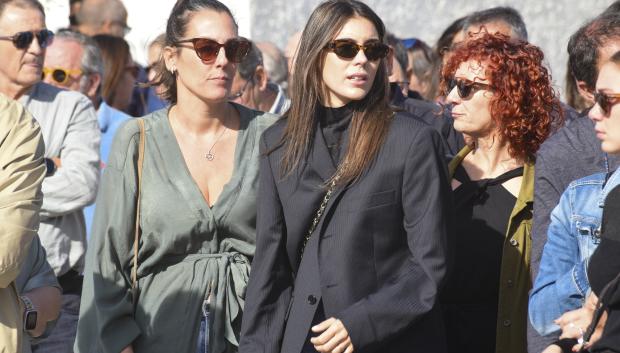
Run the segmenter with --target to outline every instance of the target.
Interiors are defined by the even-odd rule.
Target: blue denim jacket
[[[529,316],[532,326],[542,335],[547,335],[560,329],[553,321],[564,313],[581,307],[590,289],[587,277],[587,267],[589,259],[600,241],[600,228],[603,204],[606,196],[616,185],[620,184],[620,168],[607,178],[608,173],[598,173],[573,181],[563,193],[558,204],[551,214],[551,222],[548,229],[548,238],[544,247],[539,271],[529,298]]]

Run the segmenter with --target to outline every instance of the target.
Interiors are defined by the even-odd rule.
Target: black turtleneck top
[[[344,133],[349,127],[353,112],[353,110],[350,103],[342,107],[334,108],[320,107],[318,116],[321,133],[322,133],[334,165],[338,165],[342,157],[342,153],[343,137]]]

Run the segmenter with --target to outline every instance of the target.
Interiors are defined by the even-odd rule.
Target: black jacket
[[[240,346],[240,353],[297,353],[305,340],[318,302],[322,301],[326,317],[336,317],[342,321],[351,338],[356,352],[445,352],[445,338],[440,314],[436,306],[437,294],[446,273],[446,239],[451,196],[440,136],[432,128],[404,114],[396,114],[383,146],[374,162],[356,183],[335,191],[306,251],[303,257],[315,257],[315,268],[297,275],[301,245],[325,191],[321,187],[336,171],[320,131],[315,134],[313,147],[305,163],[290,175],[280,178],[281,164],[284,148],[280,147],[267,154],[280,140],[286,121],[282,119],[263,134],[261,145],[260,178],[257,229],[257,246],[247,291]],[[297,288],[293,288],[296,276],[304,279]],[[286,339],[283,331],[287,320],[289,326]]]

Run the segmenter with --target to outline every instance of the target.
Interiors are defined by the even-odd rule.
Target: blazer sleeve
[[[134,318],[130,275],[133,257],[133,249],[136,205],[137,199],[136,187],[137,179],[136,172],[137,148],[139,136],[137,122],[132,120],[119,129],[111,150],[109,162],[103,173],[101,189],[98,197],[91,241],[87,254],[84,281],[75,351],[79,353],[89,352],[95,341],[99,346],[99,351],[107,353],[118,353],[142,333]]]
[[[279,353],[287,311],[292,295],[293,282],[291,270],[286,251],[286,229],[284,221],[282,206],[277,192],[274,173],[267,154],[267,146],[263,136],[261,140],[259,174],[259,194],[260,205],[257,212],[257,232],[256,249],[247,290],[239,351],[243,353],[257,352],[264,353]]]
[[[37,231],[39,223],[39,212],[42,202],[41,184],[45,173],[45,166],[43,162],[44,145],[39,126],[32,117],[20,105],[0,96],[0,272],[0,288],[6,288],[15,280],[19,273],[22,264],[29,252],[29,245]]]
[[[420,128],[410,145],[405,164],[402,189],[403,222],[409,249],[409,257],[396,278],[390,283],[381,287],[374,293],[358,302],[336,315],[343,323],[351,338],[356,351],[384,341],[402,332],[434,308],[446,271],[447,263],[447,239],[449,219],[451,215],[451,192],[449,188],[446,165],[443,158],[442,143],[438,133],[427,128]]]

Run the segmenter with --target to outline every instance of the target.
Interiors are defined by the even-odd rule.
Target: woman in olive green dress
[[[207,343],[209,352],[236,352],[250,260],[254,255],[259,136],[276,118],[227,101],[237,64],[247,54],[250,42],[237,36],[237,26],[228,8],[215,0],[181,0],[175,4],[168,22],[159,80],[164,85],[171,108],[155,112],[145,118],[145,147],[140,198],[140,236],[137,273],[139,293],[135,306],[132,301],[131,275],[137,195],[137,161],[140,132],[138,122],[133,120],[119,128],[104,171],[101,190],[98,197],[91,243],[88,251],[78,333],[75,346],[75,352],[205,352]]]

